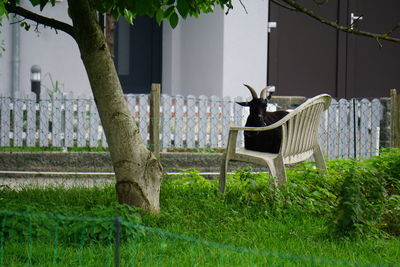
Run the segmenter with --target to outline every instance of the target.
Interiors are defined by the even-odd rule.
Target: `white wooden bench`
[[[222,157],[222,162],[220,172],[220,192],[225,190],[227,168],[230,160],[241,161],[263,165],[267,165],[272,176],[277,178],[278,186],[286,182],[286,177],[285,164],[292,164],[304,161],[313,155],[317,168],[326,171],[326,166],[318,140],[318,133],[321,113],[329,107],[331,102],[331,97],[327,94],[322,94],[309,99],[276,123],[265,127],[247,127],[231,126],[229,134],[227,148]],[[237,136],[239,131],[267,131],[278,127],[282,127],[282,136],[280,149],[278,154],[254,151],[245,149],[236,148],[237,142]]]

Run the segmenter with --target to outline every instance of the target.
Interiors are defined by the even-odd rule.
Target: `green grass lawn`
[[[296,170],[288,172],[289,182],[278,190],[271,188],[268,176],[253,174],[247,170],[239,171],[228,180],[227,191],[223,196],[218,191],[217,182],[205,180],[194,170],[185,175],[164,179],[161,190],[161,212],[159,216],[141,214],[136,209],[117,204],[114,187],[65,189],[59,188],[12,190],[6,188],[0,189],[0,207],[15,213],[0,214],[0,266],[109,266],[114,264],[116,248],[120,255],[120,266],[347,266],[383,266],[399,266],[400,261],[399,214],[400,208],[398,160],[398,151],[385,153],[378,159],[357,163],[347,160],[329,162],[329,175],[321,176],[307,164],[301,166]],[[115,247],[115,218],[118,214],[122,218],[120,246]],[[358,209],[343,209],[342,199],[346,199],[346,192],[343,188],[357,188],[345,202]],[[343,224],[343,218],[354,218],[353,223]],[[382,184],[383,191],[379,194],[377,181]],[[359,177],[358,184],[354,185],[355,180],[347,177]],[[67,217],[53,217],[56,213]]]

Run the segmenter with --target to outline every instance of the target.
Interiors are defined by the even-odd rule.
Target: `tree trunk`
[[[72,18],[75,38],[80,50],[81,56],[88,75],[93,94],[109,146],[112,162],[116,176],[116,188],[119,202],[139,207],[148,212],[159,213],[159,195],[162,170],[161,164],[145,146],[140,136],[139,130],[128,108],[111,55],[107,48],[106,41],[98,24],[93,0],[68,0],[69,8],[69,13]]]
[[[115,20],[111,13],[112,12],[107,12],[105,16],[105,34],[107,45],[110,51],[112,59],[114,60],[115,59],[114,50],[114,46],[115,42],[114,38],[115,24]]]

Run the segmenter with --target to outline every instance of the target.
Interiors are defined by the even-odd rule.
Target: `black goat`
[[[286,111],[280,111],[270,112],[266,111],[267,103],[271,98],[272,92],[267,96],[267,88],[265,88],[261,91],[259,99],[255,90],[251,86],[244,84],[250,91],[253,99],[249,102],[237,102],[237,104],[250,107],[250,113],[246,122],[246,127],[262,127],[270,125],[278,121],[289,113]],[[280,127],[272,130],[259,132],[251,131],[244,131],[245,148],[251,150],[273,153],[278,153],[280,148],[282,128]]]

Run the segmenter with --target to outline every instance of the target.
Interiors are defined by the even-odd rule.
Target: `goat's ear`
[[[238,104],[242,106],[249,106],[249,102],[235,102]]]

